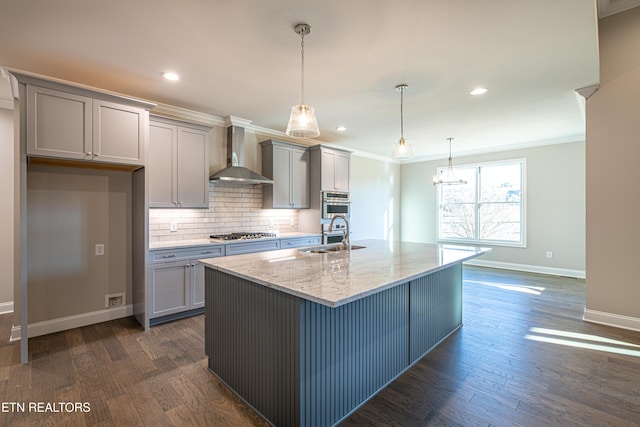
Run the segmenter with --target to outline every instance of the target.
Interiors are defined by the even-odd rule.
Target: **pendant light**
[[[292,107],[290,117],[286,131],[286,136],[298,137],[315,138],[320,134],[314,108],[304,104],[304,36],[309,34],[311,30],[310,26],[306,24],[298,24],[294,27],[294,31],[301,36],[301,103]]]
[[[400,92],[401,96],[400,109],[401,116],[400,120],[400,124],[401,136],[397,143],[395,143],[393,147],[392,156],[394,160],[405,160],[409,159],[413,157],[413,152],[412,147],[410,143],[404,139],[404,135],[403,114],[403,96],[404,92],[409,86],[405,84],[398,84],[395,89]]]
[[[446,138],[449,142],[449,152],[448,165],[446,170],[441,172],[440,174],[433,177],[433,185],[457,185],[466,184],[467,181],[460,179],[455,178],[453,167],[451,152],[451,142],[454,138]]]

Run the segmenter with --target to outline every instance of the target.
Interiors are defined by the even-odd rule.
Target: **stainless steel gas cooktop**
[[[210,238],[215,239],[228,241],[231,240],[238,240],[257,239],[269,237],[276,237],[276,234],[272,233],[262,232],[232,232],[234,233],[219,234],[215,235],[211,235]]]

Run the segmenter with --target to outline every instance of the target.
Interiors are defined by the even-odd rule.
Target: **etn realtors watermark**
[[[0,402],[0,413],[87,413],[91,411],[91,406],[89,402]]]

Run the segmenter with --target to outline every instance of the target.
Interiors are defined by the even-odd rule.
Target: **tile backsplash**
[[[298,232],[298,211],[286,209],[262,209],[263,190],[261,185],[247,185],[223,183],[209,183],[209,209],[160,209],[154,208],[149,210],[149,237],[150,243],[163,241],[186,240],[207,238],[212,234],[219,234],[233,232],[257,231],[262,232]],[[170,231],[172,222],[177,223],[177,231]]]

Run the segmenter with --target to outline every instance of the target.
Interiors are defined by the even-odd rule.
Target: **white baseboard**
[[[13,301],[9,301],[11,302],[0,303],[0,315],[3,314],[5,314],[13,312],[14,306],[14,305]]]
[[[569,277],[585,279],[586,275],[584,270],[580,270],[562,269],[558,268],[521,264],[492,261],[477,259],[473,259],[465,262],[465,264],[493,268],[519,271]]]
[[[583,320],[588,322],[606,325],[640,332],[640,318],[636,318],[617,314],[598,311],[594,310],[586,309],[584,311]]]
[[[71,316],[40,322],[29,324],[28,329],[28,333],[29,339],[33,337],[62,331],[70,329],[90,325],[133,315],[133,305],[125,305],[127,306],[117,307]],[[10,341],[20,340],[21,326],[12,326]]]

